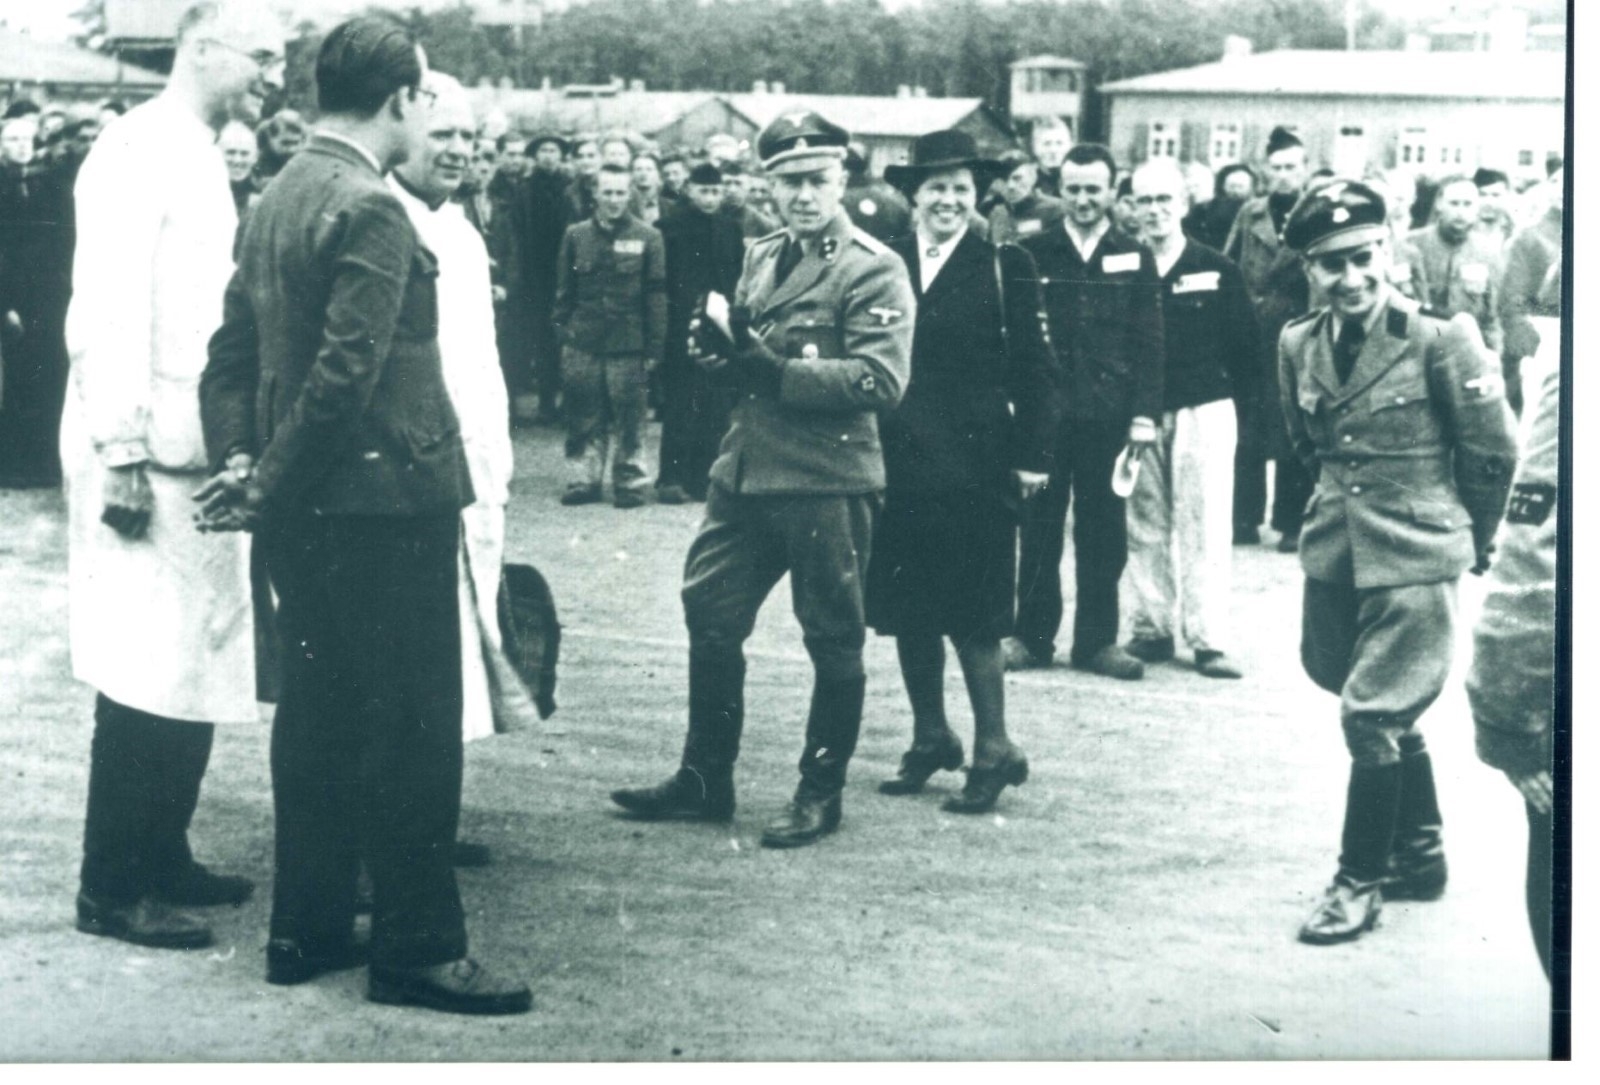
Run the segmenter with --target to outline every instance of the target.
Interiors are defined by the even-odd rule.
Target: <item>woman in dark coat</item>
[[[917,229],[891,246],[905,259],[918,301],[911,379],[900,407],[882,419],[887,491],[867,580],[867,619],[876,631],[894,636],[913,714],[914,738],[895,778],[879,785],[884,794],[916,794],[936,770],[958,768],[964,761],[963,745],[949,727],[943,706],[944,637],[951,638],[964,675],[976,722],[973,755],[964,792],[943,805],[951,812],[977,813],[992,809],[1003,787],[1027,779],[1028,760],[1006,735],[1001,639],[1012,631],[1016,577],[1016,531],[1020,504],[1045,484],[1060,411],[1059,368],[1048,341],[1032,258],[1010,244],[997,248],[968,230],[973,203],[997,173],[996,164],[979,158],[969,135],[943,130],[917,140],[911,165],[889,167],[885,177],[908,195],[916,207]]]

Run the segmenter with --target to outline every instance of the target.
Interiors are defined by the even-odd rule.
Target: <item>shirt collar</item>
[[[368,148],[358,142],[338,133],[329,130],[323,127],[318,127],[315,131],[316,135],[328,140],[338,143],[353,149],[381,176],[384,172],[378,159]]]
[[[1070,219],[1063,219],[1063,227],[1068,237],[1086,261],[1091,258],[1099,244],[1110,230],[1111,223],[1109,214],[1099,221],[1086,237],[1081,238],[1071,223]]]
[[[968,231],[968,224],[964,222],[959,231],[952,237],[942,243],[936,243],[923,232],[919,226],[917,233],[917,239],[919,251],[925,258],[932,254],[934,259],[945,259],[952,253],[954,249],[964,238]]]

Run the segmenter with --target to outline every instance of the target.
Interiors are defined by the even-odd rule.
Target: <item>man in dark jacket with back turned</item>
[[[498,979],[471,959],[451,859],[461,804],[462,697],[457,582],[460,510],[473,499],[459,427],[443,378],[438,345],[437,266],[383,180],[383,172],[404,160],[428,113],[418,93],[424,70],[422,54],[398,23],[369,17],[338,25],[325,38],[315,67],[323,122],[311,144],[286,165],[250,217],[200,390],[207,452],[219,467],[241,452],[255,456],[254,476],[244,480],[221,474],[201,492],[203,527],[256,527],[280,601],[279,634],[288,651],[272,739],[276,850],[275,888],[267,956],[269,983],[294,984],[358,962],[353,938],[358,861],[364,861],[375,885],[368,999],[474,1014],[525,1012],[532,1002],[526,986]]]
[[[1074,533],[1077,596],[1071,662],[1076,667],[1119,679],[1141,679],[1144,666],[1118,646],[1118,584],[1128,556],[1124,502],[1111,489],[1113,465],[1124,445],[1153,443],[1161,410],[1164,342],[1157,272],[1150,251],[1115,231],[1109,219],[1116,163],[1101,144],[1080,144],[1069,150],[1060,170],[1061,195],[1068,210],[1063,224],[1023,240],[1037,265],[1051,337],[1065,371],[1065,410],[1051,479],[1026,512],[1021,538],[1016,635],[1004,642],[1008,670],[1049,666],[1063,614],[1060,573],[1069,498],[1077,496]]]

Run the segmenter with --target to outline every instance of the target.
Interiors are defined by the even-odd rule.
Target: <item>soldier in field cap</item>
[[[838,828],[846,769],[859,735],[864,697],[864,580],[885,478],[876,414],[896,406],[908,381],[916,302],[901,258],[852,224],[842,205],[848,133],[812,111],[779,116],[759,137],[758,150],[786,227],[754,242],[747,251],[731,310],[714,294],[690,329],[690,357],[739,397],[711,476],[704,519],[687,557],[682,595],[690,642],[688,730],[680,771],[657,787],[613,791],[614,802],[641,819],[729,820],[734,810],[733,768],[743,727],[745,662],[742,649],[764,600],[786,572],[791,578],[793,604],[815,672],[797,792],[785,813],[761,837],[768,848],[807,845]]]
[[[1450,672],[1458,575],[1486,570],[1515,464],[1514,432],[1497,360],[1466,313],[1449,320],[1399,294],[1389,283],[1390,257],[1384,200],[1365,184],[1337,179],[1306,192],[1286,219],[1283,242],[1300,255],[1314,296],[1327,298],[1326,306],[1286,325],[1279,342],[1279,388],[1291,446],[1303,465],[1320,475],[1306,511],[1299,554],[1305,575],[1301,662],[1314,683],[1340,696],[1344,737],[1352,759],[1337,876],[1299,934],[1304,943],[1327,944],[1355,939],[1375,924],[1383,899],[1434,900],[1443,892],[1447,876],[1432,766],[1417,721],[1439,694]]]

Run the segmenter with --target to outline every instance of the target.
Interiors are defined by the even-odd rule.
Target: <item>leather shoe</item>
[[[327,972],[347,970],[367,962],[369,946],[365,941],[349,940],[342,945],[329,949],[308,950],[299,940],[287,938],[276,938],[269,941],[266,948],[266,982],[273,985],[298,985]]]
[[[1288,554],[1298,552],[1300,535],[1299,530],[1282,534],[1276,545],[1277,552]]]
[[[731,773],[724,776],[703,773],[689,768],[682,768],[661,785],[649,788],[619,789],[611,793],[611,800],[638,820],[698,820],[724,822],[731,820],[734,814],[735,802]]]
[[[238,907],[253,895],[254,884],[249,879],[239,876],[214,874],[200,863],[191,863],[178,875],[166,881],[154,890],[153,895],[168,904],[191,907],[203,907],[230,904]]]
[[[783,816],[763,830],[761,845],[770,848],[792,848],[808,845],[837,830],[842,816],[842,798],[838,793],[826,798],[815,798],[799,794],[790,802]]]
[[[1258,545],[1261,541],[1259,527],[1247,526],[1236,526],[1233,535],[1233,545],[1237,546],[1248,545]]]
[[[1241,679],[1243,674],[1223,652],[1212,650],[1200,650],[1195,652],[1195,665],[1197,672],[1206,677],[1218,679]]]
[[[492,864],[492,853],[487,846],[479,843],[458,841],[453,846],[451,857],[452,866],[459,868],[477,868],[486,867]]]
[[[600,486],[573,486],[564,491],[560,498],[560,503],[565,506],[573,506],[597,503],[602,500],[602,491]]]
[[[1397,848],[1390,861],[1389,872],[1383,883],[1383,897],[1390,901],[1434,901],[1443,896],[1448,880],[1448,866],[1441,844],[1435,836],[1431,843]]]
[[[1076,668],[1108,677],[1124,680],[1138,680],[1144,677],[1144,663],[1113,643],[1102,648],[1083,660],[1073,660]]]
[[[646,502],[644,495],[638,492],[630,490],[623,490],[615,493],[613,503],[614,507],[620,509],[632,509],[642,507]]]
[[[1328,945],[1351,941],[1376,926],[1383,904],[1382,882],[1359,881],[1341,873],[1326,890],[1323,899],[1299,931],[1299,940],[1307,944]]]
[[[1154,664],[1170,661],[1175,657],[1175,639],[1169,635],[1154,637],[1136,637],[1129,642],[1126,648],[1126,653],[1145,663]]]
[[[369,968],[368,1000],[373,1002],[394,1005],[414,1005],[451,1013],[478,1015],[507,1015],[529,1012],[532,1004],[531,992],[525,984],[499,977],[473,959],[464,957],[444,964],[418,968],[393,968],[374,966]]]
[[[1013,748],[1001,761],[989,766],[974,766],[969,770],[966,784],[961,795],[949,798],[942,806],[943,810],[954,813],[971,814],[985,813],[993,809],[1004,786],[1009,785],[1017,786],[1025,782],[1029,774],[1029,766],[1025,755]]]
[[[1010,671],[1047,668],[1052,664],[1053,651],[1042,654],[1033,652],[1017,637],[1007,637],[1002,639],[1002,657],[1004,669]]]
[[[898,773],[895,778],[881,782],[878,787],[879,792],[886,795],[908,795],[920,792],[928,780],[936,771],[958,769],[964,761],[964,750],[959,739],[947,730],[939,741],[927,744],[915,744],[902,755]]]
[[[198,949],[211,946],[214,940],[211,929],[197,917],[175,909],[152,896],[147,896],[130,905],[113,905],[97,902],[80,892],[77,898],[77,929],[81,932],[118,939],[129,943],[153,948]]]
[[[690,502],[690,496],[683,487],[673,484],[657,487],[657,503],[665,505],[681,505]]]

